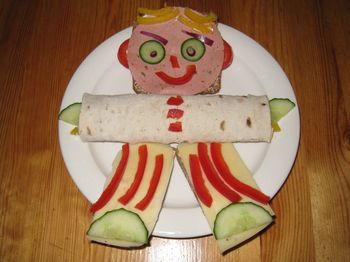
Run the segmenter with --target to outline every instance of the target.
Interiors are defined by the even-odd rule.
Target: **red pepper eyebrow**
[[[154,39],[159,41],[164,45],[166,45],[168,42],[168,40],[161,36],[157,34],[146,31],[140,31],[141,34],[154,38]]]

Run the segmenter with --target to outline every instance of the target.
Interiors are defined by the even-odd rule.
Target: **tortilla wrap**
[[[131,143],[146,142],[168,143],[196,142],[270,142],[272,136],[271,119],[268,98],[264,96],[252,96],[204,95],[182,96],[183,103],[179,105],[170,105],[166,103],[171,96],[165,95],[134,94],[118,95],[99,95],[83,94],[82,104],[79,121],[79,133],[82,140],[87,142],[98,141],[105,141]],[[168,117],[169,109],[178,109],[183,111],[183,115],[179,119]],[[182,131],[169,130],[170,123],[180,122]]]

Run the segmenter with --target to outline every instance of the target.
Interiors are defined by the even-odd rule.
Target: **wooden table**
[[[190,239],[169,239],[153,237],[149,247],[133,250],[118,249],[91,243],[84,236],[90,222],[89,203],[79,191],[69,175],[62,158],[58,141],[58,113],[63,94],[72,75],[85,57],[98,45],[110,36],[132,24],[141,1],[57,1],[17,1],[1,0],[0,5],[0,132],[1,136],[0,145],[0,256],[3,261],[344,261],[350,258],[350,102],[350,15],[350,2],[346,0],[302,1],[279,0],[273,1],[167,1],[168,5],[186,5],[201,11],[213,10],[220,17],[220,22],[231,26],[256,40],[272,54],[285,71],[293,86],[301,112],[301,137],[299,151],[293,168],[288,179],[271,204],[277,215],[276,223],[260,236],[223,256],[219,253],[212,236]],[[149,0],[141,2],[144,7],[158,8],[163,6],[164,1]]]

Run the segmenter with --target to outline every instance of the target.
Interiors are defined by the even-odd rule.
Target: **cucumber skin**
[[[63,109],[59,112],[59,120],[61,120],[67,123],[71,124],[75,126],[78,126],[79,122],[79,116],[82,103],[80,102],[76,102],[69,105]]]
[[[143,226],[144,230],[145,230],[146,240],[145,242],[142,242],[143,244],[148,245],[149,243],[148,234],[149,234],[148,230],[143,221],[137,213],[127,210],[123,208],[118,208],[120,209],[116,209],[108,211],[94,221],[92,223],[87,231],[87,236],[102,238],[104,237],[100,236],[94,236],[89,234],[89,233],[96,222],[100,221],[102,218],[109,214],[116,212],[124,212],[129,213],[138,217]],[[125,241],[127,242],[129,240],[118,239],[114,239],[116,240]],[[107,241],[104,242],[107,243],[109,238],[103,238]],[[131,241],[130,243],[132,243]]]
[[[242,205],[240,206],[247,205],[251,205],[259,208],[264,211],[271,217],[271,221],[273,220],[273,216],[264,208],[259,205],[256,204],[252,202],[239,202],[237,203],[232,203],[228,205],[221,210],[220,210],[216,216],[216,218],[214,224],[213,232],[215,239],[224,239],[222,238],[218,238],[218,232],[217,234],[218,226],[219,226],[217,222],[218,217],[220,214],[222,212],[226,210],[234,205]],[[243,230],[242,234],[244,232]],[[257,226],[259,226],[258,224]]]
[[[282,118],[295,107],[295,103],[290,100],[291,99],[285,98],[274,98],[269,101],[269,103],[271,114],[271,120],[277,122]]]
[[[182,43],[181,48],[181,53],[182,57],[188,61],[192,62],[196,62],[200,60],[204,55],[206,51],[206,49],[204,43],[199,40],[195,38],[191,38],[186,40]],[[196,41],[196,43],[200,44],[203,50],[202,49],[202,54],[198,57],[194,59],[190,59],[192,58],[186,56],[186,52],[184,55],[183,49],[186,44],[190,41],[194,41],[192,40]]]
[[[165,49],[158,41],[154,40],[149,40],[145,42],[140,46],[139,51],[140,58],[146,63],[153,65],[158,64],[164,59],[166,54]],[[160,60],[158,61],[153,61],[149,60],[144,57],[144,52],[147,52],[144,49],[145,44],[148,43],[150,43],[153,42],[161,47],[163,54]]]

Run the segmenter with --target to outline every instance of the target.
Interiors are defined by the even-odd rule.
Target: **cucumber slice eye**
[[[181,46],[181,53],[182,55],[186,60],[194,62],[197,61],[202,58],[206,50],[205,46],[203,42],[199,40],[194,38],[191,38],[184,41]]]
[[[118,240],[141,243],[148,243],[148,231],[140,217],[135,213],[121,208],[107,212],[101,217],[94,221],[88,230],[87,235],[91,237],[95,237],[105,239]]]
[[[263,225],[266,225],[272,222],[272,217],[269,212],[262,207],[251,202],[243,202],[241,203],[234,203],[229,205],[221,210],[217,215],[214,224],[214,234],[216,239],[221,239],[229,237]]]
[[[161,62],[164,59],[165,55],[165,49],[163,45],[159,42],[154,40],[150,40],[145,42],[140,46],[139,51],[140,56],[143,61],[149,64],[157,64]]]

